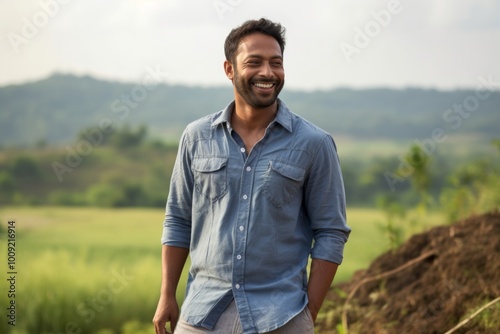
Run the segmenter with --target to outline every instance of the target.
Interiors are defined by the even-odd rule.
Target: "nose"
[[[274,73],[269,62],[263,62],[259,73],[260,75],[267,78],[275,76],[274,75]]]

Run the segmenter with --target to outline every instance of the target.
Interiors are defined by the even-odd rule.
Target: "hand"
[[[161,296],[153,319],[153,322],[156,334],[170,334],[166,329],[166,323],[170,321],[170,328],[173,334],[179,318],[179,308],[174,296],[174,298],[168,298]]]

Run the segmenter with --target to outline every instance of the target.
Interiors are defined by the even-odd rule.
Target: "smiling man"
[[[175,334],[192,333],[244,334],[259,333],[314,334],[314,323],[326,293],[342,260],[344,245],[351,231],[346,224],[344,187],[335,143],[329,134],[291,112],[278,96],[284,85],[283,55],[285,46],[283,26],[265,19],[246,21],[242,26],[232,30],[226,39],[224,70],[234,89],[234,100],[223,110],[191,123],[183,133],[172,177],[162,235],[162,282],[159,302],[153,321],[157,334],[165,334],[167,321]],[[186,295],[181,312],[174,295],[188,254],[191,259]],[[312,258],[309,277],[307,271],[308,257]]]

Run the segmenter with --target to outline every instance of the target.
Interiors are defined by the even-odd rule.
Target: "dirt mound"
[[[342,314],[348,323],[349,333],[445,333],[483,305],[500,296],[500,212],[495,212],[479,216],[475,216],[448,226],[436,227],[424,233],[413,236],[396,251],[384,254],[376,259],[368,269],[356,273],[350,282],[337,286],[330,291],[324,306],[326,314],[317,327],[322,334],[337,333],[337,326],[342,323]],[[500,303],[495,303],[454,333],[500,333]]]

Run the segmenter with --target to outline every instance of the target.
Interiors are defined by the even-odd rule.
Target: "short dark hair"
[[[232,30],[227,37],[225,41],[224,48],[225,56],[228,61],[233,62],[235,59],[237,49],[242,38],[254,33],[261,33],[275,38],[280,46],[282,54],[283,55],[285,47],[285,33],[286,29],[279,24],[264,18],[257,20],[249,20],[245,22],[240,26]]]

